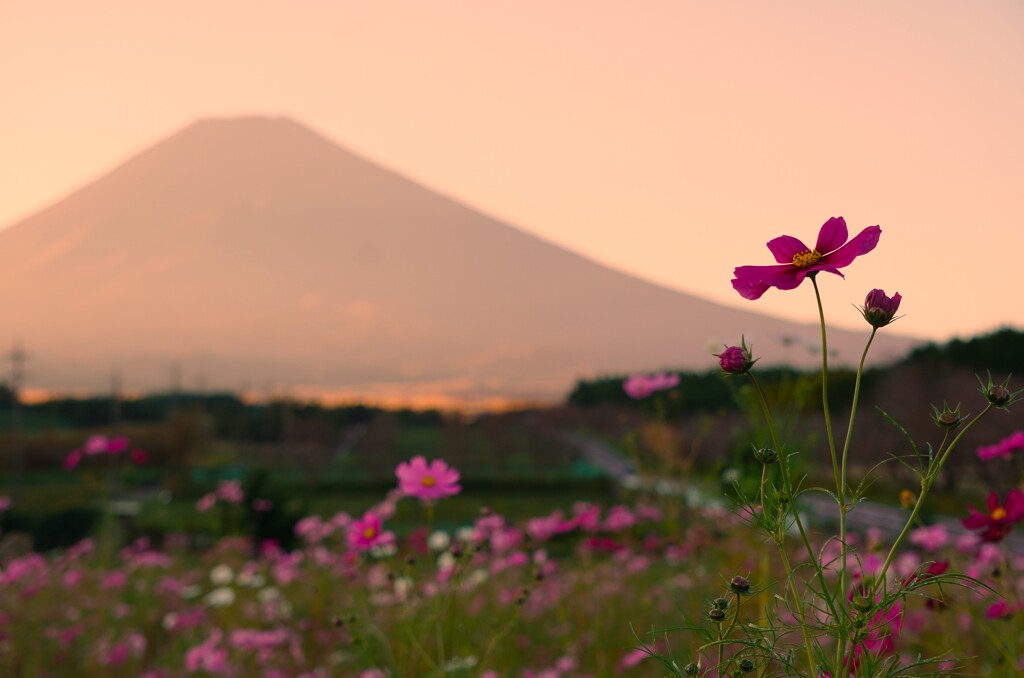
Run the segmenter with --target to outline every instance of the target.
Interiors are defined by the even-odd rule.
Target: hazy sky
[[[764,241],[786,232],[812,243],[820,225],[830,216],[845,215],[853,232],[876,223],[884,230],[878,249],[823,285],[831,318],[847,326],[858,321],[853,308],[873,286],[904,294],[902,331],[940,338],[1011,324],[1024,328],[1024,286],[1017,265],[1024,243],[1024,7],[1020,0],[891,2],[622,2],[545,0],[430,2],[179,0],[175,2],[0,0],[0,225],[6,226],[46,205],[198,118],[255,114],[286,115],[307,124],[340,144],[508,222],[624,271],[732,305],[808,320],[816,314],[810,287],[745,302],[729,286],[733,266],[772,263]]]

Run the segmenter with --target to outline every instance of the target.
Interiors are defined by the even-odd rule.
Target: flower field
[[[1019,397],[1006,380],[979,379],[979,408],[932,404],[931,422],[940,442],[918,441],[882,409],[883,423],[904,433],[906,449],[869,468],[857,464],[853,445],[864,358],[854,377],[845,437],[831,415],[825,318],[817,274],[839,272],[876,248],[882,229],[872,225],[850,239],[843,218],[831,218],[821,227],[813,250],[791,235],[767,243],[778,265],[737,267],[732,285],[746,300],[811,281],[821,320],[823,437],[784,439],[786,433],[755,373],[758,358],[745,339],[716,353],[723,378],[745,380],[752,426],[742,471],[682,473],[667,442],[661,470],[652,472],[612,459],[618,487],[599,502],[573,496],[567,484],[556,509],[503,513],[481,501],[469,518],[452,510],[464,496],[464,478],[452,458],[414,453],[388,469],[389,488],[356,510],[285,515],[260,483],[224,478],[189,506],[186,524],[206,527],[125,541],[118,530],[120,475],[151,463],[151,455],[120,437],[93,436],[61,461],[66,473],[89,473],[103,516],[90,538],[40,554],[8,541],[0,552],[0,676],[261,676],[266,677],[567,676],[848,676],[971,675],[1012,676],[1024,673],[1024,551],[1013,530],[1024,520],[1023,430],[968,450],[964,437],[991,413],[1006,414]],[[973,455],[991,482],[968,498],[939,492],[953,456]],[[634,401],[652,399],[656,419],[666,414],[662,394],[680,386],[679,374],[632,375],[618,385]],[[903,297],[874,288],[859,311],[871,329],[863,356],[877,333],[896,320]],[[561,436],[591,456],[586,464],[561,449],[563,467],[585,478],[609,455],[579,437]],[[898,504],[877,504],[867,492],[885,474],[905,483]],[[272,514],[290,527],[286,541],[259,536]],[[798,455],[808,439],[820,449],[819,464],[806,463]],[[939,499],[959,515],[938,520],[927,506]],[[554,454],[533,452],[550,469]],[[13,510],[5,496],[0,513]]]

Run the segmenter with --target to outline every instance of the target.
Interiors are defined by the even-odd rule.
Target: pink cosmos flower
[[[1008,619],[1012,617],[1014,613],[1013,607],[1004,599],[1001,599],[989,606],[984,616],[989,619]]]
[[[1024,430],[1014,433],[995,444],[977,448],[977,454],[979,458],[986,461],[999,457],[1009,460],[1013,453],[1024,450]]]
[[[934,551],[939,549],[946,545],[949,541],[949,535],[946,526],[940,522],[936,524],[915,529],[910,534],[910,542],[919,546],[928,551]]]
[[[128,440],[123,437],[118,437],[107,440],[106,451],[109,454],[118,454],[125,451],[128,447]]]
[[[845,220],[841,217],[832,217],[822,225],[813,250],[795,237],[783,235],[766,243],[779,265],[771,266],[742,266],[735,269],[732,285],[743,298],[757,300],[772,286],[784,291],[798,287],[809,274],[825,271],[843,276],[839,269],[850,265],[856,257],[870,252],[877,244],[881,231],[878,225],[866,228],[853,238],[848,240],[848,232]]]
[[[64,462],[64,468],[67,470],[72,470],[78,466],[83,457],[82,451],[78,449],[74,449],[69,453]]]
[[[1012,526],[1024,517],[1024,493],[1016,489],[1011,489],[1003,505],[1000,505],[997,493],[993,491],[988,495],[987,502],[988,514],[981,513],[971,505],[967,506],[970,515],[961,521],[965,528],[972,530],[982,530],[980,536],[984,542],[998,542],[1005,538]]]
[[[220,481],[216,492],[217,498],[227,502],[236,504],[241,503],[244,499],[244,493],[242,489],[240,481],[235,480]]]
[[[680,383],[679,375],[663,372],[649,375],[641,374],[628,377],[623,383],[623,389],[632,399],[643,399],[658,391],[672,389]]]
[[[349,525],[347,534],[349,545],[358,550],[368,550],[372,547],[394,543],[395,539],[394,533],[384,531],[380,517],[372,513],[365,513],[363,518],[355,520]]]
[[[89,456],[101,454],[106,452],[109,442],[108,437],[101,435],[93,435],[88,438],[84,446],[84,453]]]
[[[416,456],[409,461],[398,464],[396,474],[400,489],[406,495],[416,497],[424,501],[429,501],[457,494],[462,490],[459,484],[460,473],[446,464],[443,460],[437,459],[433,460],[428,464],[423,456]]]

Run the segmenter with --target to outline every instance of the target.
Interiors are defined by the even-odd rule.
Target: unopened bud
[[[718,357],[721,369],[728,374],[746,374],[757,360],[752,358],[751,349],[745,345],[745,339],[741,339],[741,346],[728,346],[719,354],[713,354]]]
[[[742,672],[749,672],[753,671],[754,667],[754,662],[748,658],[744,658],[739,662],[739,667]]]
[[[991,405],[999,408],[1008,409],[1008,406],[1016,402],[1024,391],[1020,390],[1013,392],[1009,390],[1009,377],[1001,383],[993,383],[991,373],[988,373],[987,383],[978,378],[981,386],[981,391]]]
[[[933,405],[934,420],[937,426],[947,430],[951,430],[960,426],[964,420],[960,413],[960,405],[951,410],[948,405],[944,403],[941,411]]]
[[[993,385],[988,390],[986,394],[987,399],[989,402],[997,407],[1002,407],[1011,401],[1011,392],[1005,386],[999,385]]]
[[[740,594],[744,594],[748,592],[750,588],[750,581],[745,577],[737,575],[732,578],[730,582],[730,589],[734,592]]]
[[[756,448],[754,454],[757,461],[765,465],[769,465],[778,462],[778,454],[773,448]]]
[[[708,611],[708,616],[712,621],[719,622],[725,619],[726,614],[722,609],[714,608]]]
[[[890,299],[882,289],[874,289],[866,295],[865,303],[861,310],[864,319],[875,328],[881,328],[892,322],[901,302],[901,294],[895,293]]]

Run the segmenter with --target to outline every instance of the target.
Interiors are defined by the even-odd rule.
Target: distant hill
[[[31,355],[28,385],[52,389],[105,389],[116,369],[127,388],[166,388],[178,372],[191,388],[201,379],[210,388],[287,388],[292,393],[478,401],[490,398],[552,399],[565,395],[578,377],[669,367],[696,369],[711,363],[710,348],[746,336],[767,363],[785,360],[804,365],[816,358],[799,346],[817,343],[817,328],[729,308],[609,269],[464,206],[355,155],[288,119],[245,118],[197,122],[131,159],[93,183],[0,234],[0,347],[20,341]],[[885,331],[872,348],[875,361],[903,356],[916,342]],[[829,345],[847,362],[858,356],[867,332],[832,331]]]

